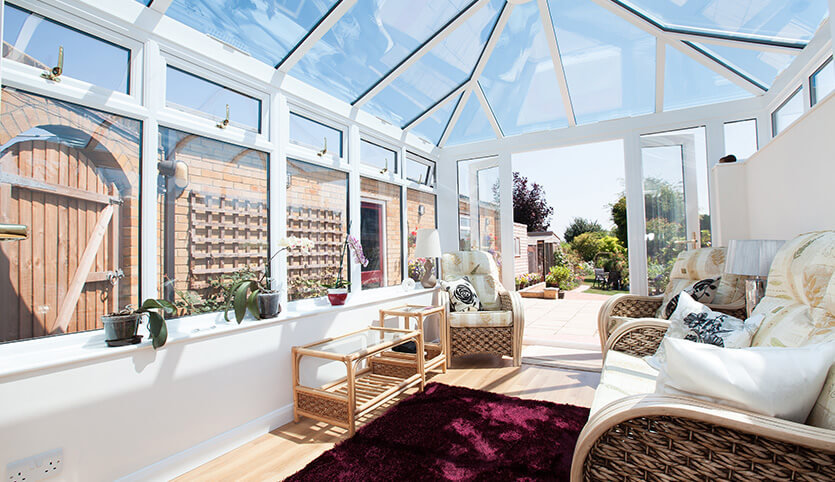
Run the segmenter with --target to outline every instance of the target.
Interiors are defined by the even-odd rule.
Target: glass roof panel
[[[474,92],[469,97],[469,98],[448,139],[446,145],[456,145],[497,138]]]
[[[545,36],[536,2],[529,2],[514,7],[509,19],[479,81],[502,130],[506,136],[532,131],[566,127],[568,123],[552,60]]]
[[[549,7],[557,38],[577,122],[582,124],[617,118],[654,112],[655,78],[655,37],[638,28],[589,0],[549,0]]]
[[[165,13],[170,17],[239,49],[268,64],[275,65],[283,59],[325,15],[333,6],[337,0],[318,0],[301,2],[296,0],[174,0]]]
[[[742,88],[725,77],[712,71],[673,47],[667,46],[666,54],[664,94],[664,110],[673,110],[751,97],[754,95]]]
[[[359,0],[356,4],[311,48],[290,72],[293,76],[342,100],[351,103],[355,101],[367,90],[472,2],[469,0],[428,0],[417,6],[413,0]]]
[[[766,87],[770,87],[777,75],[785,69],[791,63],[795,56],[783,53],[761,51],[710,44],[693,43],[698,47],[717,59],[742,73]]]
[[[795,41],[807,41],[811,39],[821,22],[828,14],[827,0],[647,0],[620,0],[663,24],[687,29],[708,30],[735,34],[756,35]]]
[[[451,101],[447,102],[436,111],[429,117],[421,122],[411,129],[412,133],[431,142],[436,145],[438,144],[448,123],[454,109],[461,97],[460,95]]]
[[[492,0],[486,6],[480,9],[470,18],[402,74],[393,82],[362,107],[368,111],[403,127],[469,79],[504,4],[504,0]]]

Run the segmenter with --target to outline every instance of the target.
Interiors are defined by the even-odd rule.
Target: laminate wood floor
[[[299,423],[289,423],[209,462],[174,480],[183,481],[279,481],[294,473],[348,435],[346,430],[321,422],[314,421],[303,417]],[[600,373],[551,368],[524,364],[520,368],[512,367],[509,359],[500,360],[494,357],[474,355],[456,360],[455,368],[449,369],[446,374],[430,373],[431,381],[474,388],[524,398],[546,400],[583,406],[590,406]],[[400,399],[414,392],[412,390],[360,419],[358,427],[382,414]]]

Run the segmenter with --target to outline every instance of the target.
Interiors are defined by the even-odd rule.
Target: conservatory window
[[[3,57],[18,62],[47,71],[59,65],[59,50],[63,48],[62,76],[77,79],[112,90],[129,94],[130,66],[131,54],[130,50],[56,22],[6,2],[3,11]]]
[[[228,117],[231,125],[261,133],[261,100],[235,91],[177,68],[169,65],[166,70],[166,95],[167,105],[188,112],[206,114],[215,121],[221,122]]]
[[[288,252],[288,295],[290,300],[302,299],[323,296],[325,292],[321,282],[329,282],[339,269],[340,264],[341,244],[348,229],[348,174],[340,171],[293,159],[287,159],[287,235],[310,239],[315,242],[315,247],[305,254],[295,251]],[[346,257],[342,273],[343,279],[349,279],[349,263]]]
[[[811,106],[815,105],[835,89],[835,64],[833,64],[833,57],[829,57],[829,59],[816,71],[812,75],[810,79],[811,91]]]
[[[436,195],[419,190],[409,188],[407,191],[407,220],[408,240],[407,247],[408,251],[407,255],[408,259],[408,275],[416,281],[420,279],[424,269],[423,259],[419,258],[413,258],[412,254],[416,248],[417,232],[420,229],[428,229],[437,228],[436,213]]]
[[[390,173],[399,173],[397,158],[398,160],[397,152],[363,139],[361,145],[361,150],[360,155],[362,164],[374,168],[379,169],[381,174]]]
[[[406,170],[405,174],[407,179],[416,183],[431,187],[435,187],[435,171],[436,167],[435,162],[410,154],[406,158]]]
[[[494,258],[501,273],[501,221],[500,186],[499,169],[496,157],[458,161],[459,227],[460,250],[480,250],[490,253]]]
[[[0,262],[8,276],[0,276],[0,304],[4,312],[0,320],[0,341],[11,341],[102,328],[100,316],[138,302],[139,280],[139,205],[142,123],[137,121],[82,106],[3,87],[0,120],[0,223],[25,225],[29,234],[25,240],[0,242]]]
[[[342,143],[343,135],[342,131],[295,113],[290,112],[289,130],[290,142],[294,144],[314,149],[323,155],[328,154],[341,158],[343,154],[342,149]]]
[[[225,305],[228,289],[235,280],[262,273],[268,252],[268,185],[269,157],[266,153],[163,127],[159,129],[160,145],[158,155],[158,220],[159,269],[162,295],[178,307],[180,315],[217,312]]]
[[[757,125],[756,119],[744,120],[724,123],[725,155],[735,155],[738,160],[743,160],[748,158],[758,150]]]
[[[365,255],[369,262],[362,269],[362,285],[363,289],[397,285],[402,282],[401,205],[401,188],[396,185],[362,177],[361,182],[361,207],[360,220],[361,244]]]
[[[801,116],[804,110],[803,104],[802,87],[800,87],[782,104],[771,114],[772,122],[772,135],[776,136]]]

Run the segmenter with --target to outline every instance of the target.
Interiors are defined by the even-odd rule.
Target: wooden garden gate
[[[119,253],[120,199],[115,186],[100,176],[96,165],[82,150],[49,141],[24,141],[9,147],[0,159],[0,221],[27,225],[30,231],[28,240],[0,243],[0,258],[8,264],[8,279],[0,275],[0,294],[3,312],[0,336],[4,340],[21,339],[57,333],[82,331],[101,328],[99,316],[119,309],[119,280],[122,276]]]

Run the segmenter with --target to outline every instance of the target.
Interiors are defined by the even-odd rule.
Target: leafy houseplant
[[[175,306],[167,300],[159,299],[146,299],[138,309],[134,310],[129,306],[119,312],[102,316],[102,322],[104,327],[106,341],[109,346],[119,346],[140,343],[141,337],[136,334],[143,315],[147,315],[149,319],[149,332],[153,346],[156,350],[167,342],[167,326],[164,319],[165,314],[173,314],[177,311]]]
[[[314,245],[313,241],[305,238],[287,237],[279,240],[278,244],[280,248],[268,259],[260,277],[254,271],[251,277],[239,281],[232,285],[229,298],[235,313],[235,319],[240,325],[248,309],[255,318],[269,318],[277,316],[280,312],[280,290],[272,290],[270,284],[270,265],[273,259],[280,253],[291,248],[300,248],[306,252]],[[224,312],[224,318],[228,321],[228,304]]]
[[[350,282],[342,278],[345,255],[349,248],[353,251],[355,261],[364,267],[368,265],[368,261],[364,254],[360,241],[355,237],[349,234],[342,243],[339,268],[332,282],[324,282],[320,284],[329,291],[327,295],[330,303],[335,306],[344,304],[347,298]]]

